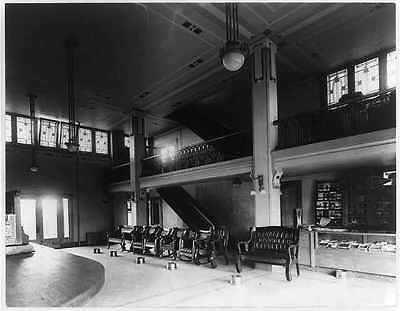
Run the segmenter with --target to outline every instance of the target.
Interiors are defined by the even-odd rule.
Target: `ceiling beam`
[[[271,12],[275,13],[276,11],[276,10],[272,4],[265,2],[263,2],[264,6],[266,6]]]
[[[221,36],[211,29],[211,27],[221,29],[222,27],[208,20],[206,22],[204,21],[205,17],[200,14],[197,13],[197,10],[192,10],[191,15],[190,17],[184,13],[184,9],[178,8],[175,7],[180,4],[178,4],[165,4],[165,7],[175,12],[173,13],[179,15],[190,22],[199,26],[200,26],[204,33],[210,34],[212,36],[220,42],[224,42],[225,38]],[[225,33],[225,29],[223,28],[221,33]],[[205,24],[208,24],[209,27],[206,27]]]
[[[144,109],[149,109],[155,105],[160,104],[164,101],[173,96],[183,91],[205,79],[222,70],[224,70],[224,66],[216,66],[216,67],[208,71],[204,74],[194,79],[182,86],[175,89],[165,96],[157,100],[151,102],[147,104],[142,108]]]
[[[296,24],[282,32],[281,33],[282,36],[287,36],[300,30],[307,26],[308,26],[319,20],[332,13],[343,7],[343,4],[335,4],[319,12],[311,15],[307,18]]]
[[[291,10],[287,11],[286,13],[281,15],[277,18],[271,21],[269,25],[270,26],[271,26],[285,19],[291,15],[292,15],[301,9],[307,6],[309,4],[305,3],[301,3],[303,4],[300,4],[296,7]]]

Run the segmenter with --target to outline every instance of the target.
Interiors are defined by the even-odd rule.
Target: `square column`
[[[271,153],[276,147],[278,143],[278,129],[273,125],[273,121],[277,120],[278,116],[277,95],[276,57],[276,45],[268,39],[264,39],[260,42],[255,44],[251,49],[252,73],[252,90],[253,136],[253,167],[255,198],[255,226],[281,225],[280,212],[280,190],[277,183],[273,184],[275,173],[272,168]]]
[[[129,138],[130,144],[129,152],[130,166],[130,177],[131,191],[134,195],[134,201],[136,205],[136,217],[137,225],[147,225],[147,214],[145,198],[141,195],[140,186],[140,177],[142,173],[142,165],[141,161],[145,155],[145,136],[144,130],[145,126],[144,119],[133,115],[131,119],[131,134]]]

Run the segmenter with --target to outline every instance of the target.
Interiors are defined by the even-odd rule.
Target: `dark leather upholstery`
[[[274,226],[267,227],[256,227],[251,230],[249,241],[243,242],[238,242],[238,252],[236,264],[237,271],[241,273],[241,263],[245,260],[256,262],[261,262],[279,265],[284,265],[286,268],[286,277],[289,282],[291,279],[291,274],[290,269],[292,264],[296,264],[297,273],[299,276],[298,253],[299,229],[286,227]]]
[[[146,228],[145,226],[134,226],[134,229],[131,234],[131,251],[135,252],[136,251],[143,252],[144,247],[143,244],[143,238],[144,232]]]
[[[182,260],[189,260],[197,264],[210,263],[213,268],[217,267],[216,266],[215,257],[215,246],[212,239],[213,235],[213,230],[200,230],[197,232],[187,229],[180,238],[178,252],[178,258]]]
[[[162,232],[162,228],[159,226],[148,226],[145,230],[144,234],[143,235],[143,253],[148,253],[152,251],[157,257],[159,253],[159,240]]]
[[[179,239],[184,230],[176,227],[172,227],[174,228],[171,228],[167,231],[163,231],[159,240],[159,256],[162,257],[164,256],[165,252],[167,252],[166,256],[170,257],[171,256],[175,259],[176,259],[177,253],[179,246]]]

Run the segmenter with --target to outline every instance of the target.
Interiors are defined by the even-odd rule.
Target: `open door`
[[[281,195],[280,199],[281,213],[281,226],[287,226],[292,227],[296,225],[296,209],[302,209],[301,202],[301,181],[289,181],[287,182],[281,182]]]

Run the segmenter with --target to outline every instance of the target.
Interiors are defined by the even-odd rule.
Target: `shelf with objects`
[[[316,213],[315,211],[316,221],[317,224],[333,226],[334,227],[339,227],[343,226],[343,216],[344,194],[344,188],[342,183],[338,182],[316,182],[316,201],[315,205]]]
[[[391,276],[395,276],[396,272],[395,205],[395,170],[378,168],[365,171],[351,171],[338,182],[315,182],[316,193],[315,214],[316,225],[305,226],[300,237],[300,245],[304,244],[304,249],[300,253],[300,263],[311,266]],[[341,217],[333,217],[328,213],[337,209],[341,211]]]

